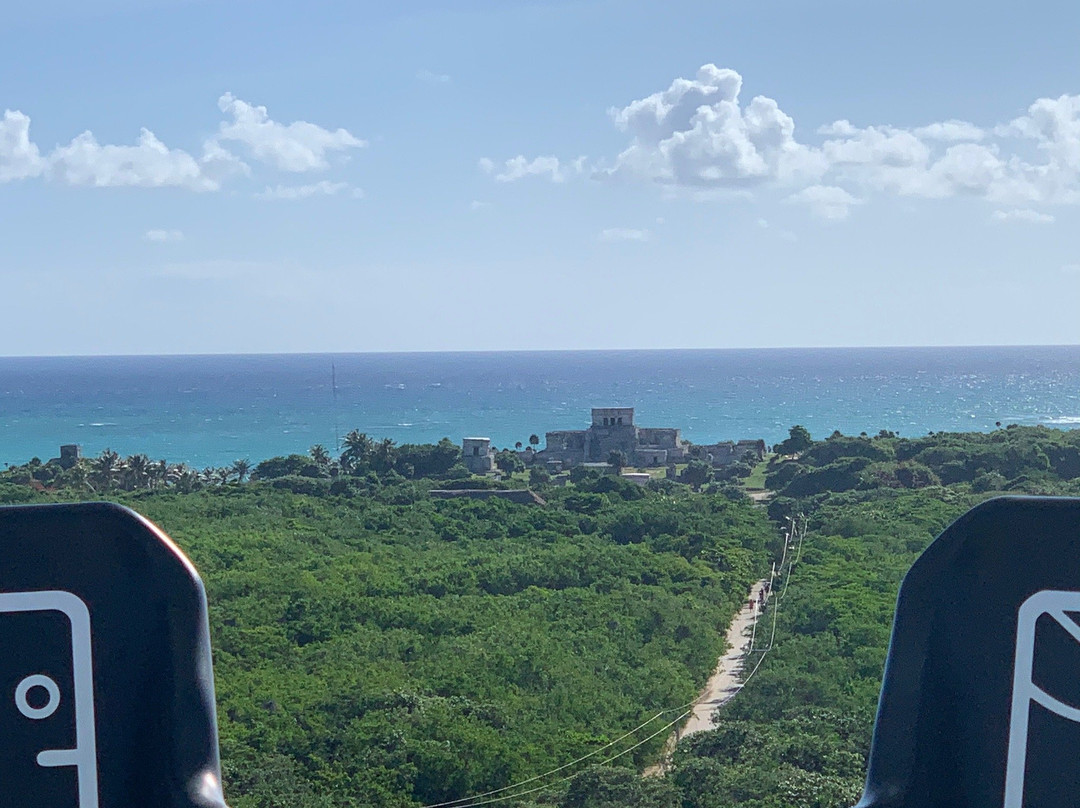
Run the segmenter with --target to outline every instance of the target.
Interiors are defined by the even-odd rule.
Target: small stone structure
[[[476,474],[486,474],[495,470],[495,454],[491,447],[491,440],[487,437],[465,437],[462,442],[462,455],[463,463],[470,472]]]
[[[76,444],[65,444],[60,446],[60,457],[49,459],[49,463],[56,463],[65,469],[69,469],[75,466],[82,458],[81,451],[81,446]]]
[[[704,461],[715,467],[719,467],[733,464],[742,460],[749,455],[754,463],[761,462],[766,454],[766,446],[764,440],[741,440],[737,442],[728,441],[711,444],[692,445],[689,450],[690,457]]]

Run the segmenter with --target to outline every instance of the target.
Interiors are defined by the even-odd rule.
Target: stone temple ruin
[[[495,470],[495,453],[492,448],[490,437],[465,437],[462,443],[462,460],[467,469],[474,474],[486,474]]]
[[[643,428],[634,424],[634,409],[630,407],[592,408],[592,423],[588,429],[546,432],[546,448],[539,453],[538,459],[544,462],[556,461],[566,466],[595,462],[606,462],[612,451],[620,451],[625,455],[629,464],[635,466],[660,466],[686,461],[690,445],[681,439],[679,428]]]
[[[554,468],[562,468],[591,463],[605,464],[613,451],[623,452],[629,466],[642,467],[668,466],[697,459],[718,467],[735,463],[749,454],[756,462],[765,458],[766,450],[764,439],[719,442],[712,444],[695,444],[682,440],[679,428],[650,428],[637,426],[634,422],[634,407],[606,407],[592,409],[592,422],[588,429],[553,431],[546,432],[545,448],[537,453],[530,447],[518,453],[527,465],[538,463]],[[495,469],[495,454],[489,437],[469,437],[462,440],[463,462],[470,471],[477,474],[487,474]]]
[[[737,462],[749,454],[757,461],[763,460],[767,447],[762,439],[699,445],[683,440],[678,428],[650,428],[637,426],[634,422],[634,407],[592,408],[592,423],[588,429],[546,432],[546,448],[537,454],[536,459],[542,462],[557,462],[565,466],[606,462],[612,451],[620,451],[626,456],[628,464],[636,467],[663,466],[699,459],[718,467]]]

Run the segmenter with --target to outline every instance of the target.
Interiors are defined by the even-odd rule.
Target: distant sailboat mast
[[[335,442],[336,452],[340,454],[341,448],[338,411],[336,380],[336,369],[333,361],[331,365],[332,375],[332,392],[334,416]]]

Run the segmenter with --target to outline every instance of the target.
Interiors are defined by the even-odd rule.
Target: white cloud
[[[866,165],[877,166],[907,166],[924,164],[929,160],[930,151],[926,144],[911,132],[887,127],[870,127],[858,129],[843,121],[848,126],[842,132],[833,125],[833,133],[841,136],[825,141],[821,150],[830,167]]]
[[[183,232],[177,229],[152,229],[147,231],[144,235],[145,240],[152,242],[157,242],[162,243],[182,241],[184,237]]]
[[[19,111],[5,110],[3,117],[0,121],[0,182],[4,182],[38,176],[46,169],[47,163],[41,158],[38,148],[29,138],[30,118]]]
[[[264,200],[295,200],[309,198],[315,196],[330,196],[345,193],[350,197],[358,199],[364,196],[362,189],[352,187],[347,182],[332,182],[324,180],[316,183],[300,186],[287,186],[279,185],[271,187],[267,186],[263,192],[255,194],[256,198]]]
[[[451,77],[446,74],[436,73],[426,69],[417,70],[416,77],[419,81],[431,84],[445,84],[451,82]]]
[[[227,93],[218,100],[220,110],[231,116],[233,120],[220,124],[217,140],[238,142],[246,146],[257,160],[271,164],[284,171],[301,172],[328,168],[328,154],[366,146],[366,142],[342,128],[332,131],[305,121],[296,121],[285,125],[270,119],[266,107],[254,106]]]
[[[649,240],[651,236],[650,231],[644,229],[622,228],[609,228],[601,231],[598,238],[602,241],[634,241],[641,242]]]
[[[1049,224],[1055,221],[1055,216],[1030,209],[1012,209],[1010,210],[997,210],[992,213],[992,220],[999,222],[1017,222],[1037,224]]]
[[[971,123],[953,119],[916,128],[912,131],[915,136],[923,139],[949,142],[966,141],[981,141],[986,135],[985,131]]]
[[[1072,275],[1076,275],[1080,276],[1080,262],[1075,264],[1067,264],[1061,267],[1062,272],[1066,274]]]
[[[817,129],[817,133],[823,135],[843,136],[844,137],[851,136],[857,133],[856,127],[847,119],[841,119],[829,124],[821,126]]]
[[[65,146],[59,147],[50,154],[49,162],[52,175],[72,185],[89,185],[97,187],[115,187],[119,186],[152,187],[176,186],[196,191],[218,190],[220,183],[205,172],[202,164],[187,152],[177,149],[170,149],[149,130],[143,129],[136,145],[100,145],[90,131],[82,133]]]
[[[630,145],[616,158],[614,168],[602,173],[613,177],[626,177],[690,187],[746,187],[774,180],[789,181],[799,177],[819,178],[826,167],[820,155],[794,140],[794,120],[783,112],[773,99],[757,95],[744,109],[739,100],[743,78],[736,72],[709,64],[702,67],[694,80],[677,79],[665,90],[609,111],[618,129],[633,136]]]
[[[1018,209],[1047,204],[1080,204],[1080,94],[1038,99],[1019,117],[1005,124],[986,126],[953,118],[912,127],[877,124],[859,126],[844,118],[817,128],[818,142],[799,141],[794,120],[770,97],[758,95],[745,104],[741,99],[742,78],[736,71],[706,64],[690,79],[677,77],[667,88],[608,111],[616,128],[630,137],[626,147],[593,176],[661,184],[666,195],[680,193],[699,200],[736,198],[735,194],[751,194],[760,186],[771,186],[806,204],[821,217],[836,219],[847,216],[851,206],[876,194],[930,198],[967,197]],[[508,160],[500,171],[492,160],[481,161],[481,168],[504,182],[539,173],[559,182],[570,173],[555,155],[528,159],[521,156]]]
[[[852,206],[862,204],[862,200],[856,198],[842,188],[834,186],[813,185],[806,188],[788,197],[788,201],[807,205],[815,216],[826,220],[837,221],[848,218]]]
[[[199,158],[183,149],[169,147],[146,127],[133,145],[102,144],[87,130],[43,157],[29,136],[30,118],[19,111],[6,111],[0,122],[0,183],[43,175],[68,184],[101,187],[177,187],[195,191],[217,191],[229,176],[251,173],[250,167],[222,144],[229,141],[245,144],[255,158],[283,170],[295,172],[326,168],[330,154],[367,145],[344,129],[331,131],[302,120],[284,125],[269,119],[265,107],[255,107],[226,93],[219,101],[219,107],[233,119],[222,123],[216,136],[205,141]],[[328,186],[348,187],[341,183],[317,184],[295,190],[297,196],[328,193]]]
[[[473,200],[470,204],[470,210],[476,211],[490,207],[490,203],[478,200]]]
[[[580,157],[569,163],[563,163],[555,156],[540,156],[530,160],[521,154],[505,161],[502,170],[494,174],[495,181],[510,182],[532,176],[547,176],[552,182],[561,183],[569,177],[583,173],[585,169],[585,157]],[[496,164],[488,158],[481,158],[479,165],[483,172],[490,174],[496,171]]]
[[[818,131],[835,137],[820,146],[830,165],[827,174],[833,182],[867,190],[933,198],[965,196],[1014,205],[1080,202],[1080,96],[1063,96],[1057,99],[1040,99],[1030,106],[1027,114],[1006,124],[983,129],[966,121],[950,120],[909,129],[886,126],[858,128],[844,119]],[[1033,140],[1046,159],[1032,163],[1024,152],[1007,148],[1009,137]]]

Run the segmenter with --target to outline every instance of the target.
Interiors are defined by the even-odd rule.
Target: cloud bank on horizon
[[[740,100],[743,78],[737,71],[706,63],[693,79],[677,78],[665,89],[608,112],[617,130],[630,136],[630,143],[614,158],[587,167],[583,157],[566,163],[551,155],[530,159],[522,154],[503,161],[501,166],[489,158],[480,160],[481,169],[503,183],[544,175],[557,183],[584,173],[601,180],[643,182],[691,192],[728,191],[750,192],[767,186],[783,191],[790,202],[805,205],[818,217],[834,221],[847,218],[852,208],[876,193],[925,198],[972,197],[1010,208],[993,218],[997,221],[1048,223],[1054,218],[1031,207],[1080,203],[1080,94],[1037,99],[1020,118],[986,127],[959,120],[947,120],[913,128],[879,125],[857,126],[844,118],[816,129],[821,142],[814,144],[797,140],[795,122],[772,97],[756,96],[746,105]]]
[[[30,117],[20,111],[6,110],[0,122],[0,183],[43,177],[75,186],[160,188],[175,187],[198,192],[218,191],[231,176],[253,174],[249,160],[283,172],[302,173],[329,169],[331,156],[368,145],[345,129],[330,130],[302,120],[284,124],[272,120],[265,107],[252,105],[225,92],[218,100],[219,109],[229,118],[220,123],[216,134],[204,140],[200,156],[168,146],[145,127],[134,145],[100,144],[89,130],[44,155],[30,136]],[[291,189],[280,186],[268,193],[268,198],[302,198],[316,194],[336,193],[346,188],[345,184],[325,182]]]

